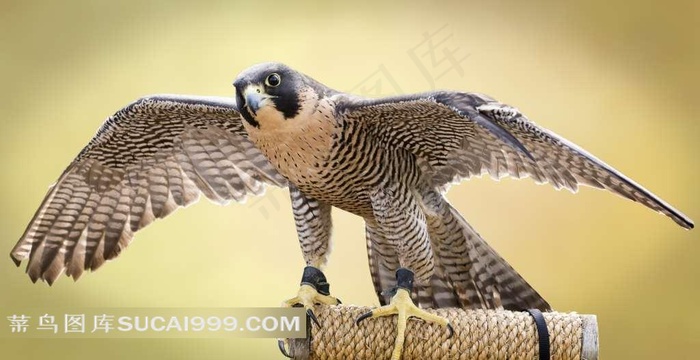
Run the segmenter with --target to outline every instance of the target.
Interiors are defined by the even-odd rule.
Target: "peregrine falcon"
[[[62,272],[77,279],[85,269],[94,270],[118,255],[131,241],[134,233],[154,221],[196,201],[201,193],[214,202],[223,204],[261,193],[266,185],[288,187],[301,250],[306,264],[297,296],[285,303],[304,305],[313,321],[319,324],[311,310],[316,303],[337,304],[321,269],[327,264],[330,246],[332,206],[364,218],[367,252],[374,287],[382,306],[358,318],[358,323],[365,318],[398,314],[397,335],[392,359],[400,358],[408,316],[417,317],[449,327],[447,321],[421,309],[443,307],[550,310],[549,304],[503,259],[481,237],[443,196],[451,183],[486,174],[496,179],[509,175],[516,178],[531,177],[537,182],[577,191],[579,184],[606,189],[664,214],[688,230],[694,222],[662,200],[574,144],[528,120],[520,111],[482,94],[442,91],[377,99],[368,99],[336,91],[280,63],[263,63],[243,71],[234,82],[236,98],[158,95],[141,98],[108,118],[51,189],[10,255],[17,265],[28,257],[27,273],[33,281],[40,279],[53,283]]]

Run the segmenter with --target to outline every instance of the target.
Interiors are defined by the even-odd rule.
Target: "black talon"
[[[448,322],[447,326],[449,331],[448,339],[452,337],[454,334],[454,330],[452,326]]]
[[[360,322],[372,316],[372,312],[370,311],[358,317],[355,322],[356,325],[359,325]]]
[[[336,298],[336,300],[338,304],[337,305],[343,304],[342,303],[342,301],[340,299]]]
[[[315,315],[311,309],[308,309],[306,313],[307,315],[317,327],[321,328],[321,326],[318,320]]]
[[[278,345],[279,349],[284,356],[290,359],[294,357],[292,356],[287,352],[285,347],[284,340],[279,339],[278,341]]]

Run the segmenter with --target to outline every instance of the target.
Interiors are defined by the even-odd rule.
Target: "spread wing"
[[[155,218],[163,218],[176,209],[195,202],[201,193],[214,202],[224,204],[232,200],[243,201],[248,194],[262,194],[266,183],[284,187],[288,183],[248,139],[234,101],[227,98],[157,95],[139,99],[108,118],[89,143],[72,162],[52,187],[23,235],[11,252],[11,256],[18,266],[23,259],[28,259],[27,272],[32,280],[42,279],[51,284],[64,271],[76,280],[85,269],[95,270],[107,260],[114,258],[130,243],[135,232],[151,223]]]
[[[550,183],[557,188],[566,188],[575,192],[580,184],[608,190],[614,193],[642,204],[669,217],[681,226],[688,229],[694,226],[693,221],[641,186],[579,147],[554,133],[533,123],[516,109],[498,102],[482,94],[449,92],[436,92],[423,94],[373,100],[350,98],[340,98],[337,110],[348,121],[346,126],[357,127],[386,146],[407,148],[415,155],[423,171],[436,187],[444,187],[453,182],[487,173],[497,179],[509,175],[516,178],[531,177],[538,183]]]

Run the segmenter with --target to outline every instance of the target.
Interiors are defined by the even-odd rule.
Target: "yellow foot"
[[[313,312],[313,306],[316,304],[333,305],[337,305],[341,303],[340,300],[332,296],[320,294],[314,287],[305,284],[300,287],[297,296],[285,301],[281,306],[291,307],[300,305],[304,307],[308,316],[319,327],[321,326]]]
[[[329,285],[324,275],[321,270],[313,266],[305,266],[300,288],[296,297],[283,302],[282,306],[289,307],[303,306],[306,310],[307,317],[320,328],[321,326],[313,311],[314,304],[335,305],[341,304],[340,300],[329,295]],[[288,357],[292,357],[286,350],[286,340],[278,340],[278,344],[281,352]]]
[[[308,317],[314,324],[320,328],[321,326],[313,311],[313,307],[315,304],[336,305],[341,304],[340,300],[332,296],[320,294],[313,286],[303,284],[300,288],[297,296],[283,302],[281,306],[288,307],[302,306],[306,309],[306,313]],[[293,358],[286,349],[287,349],[287,343],[286,339],[278,339],[278,346],[283,355],[289,358]]]
[[[450,338],[454,332],[452,327],[445,318],[429,313],[417,307],[412,300],[409,291],[403,288],[398,288],[396,293],[392,298],[389,305],[383,306],[360,316],[356,321],[356,325],[365,319],[398,314],[397,325],[397,334],[391,360],[400,360],[405,338],[405,333],[408,317],[415,317],[447,327],[450,333]]]

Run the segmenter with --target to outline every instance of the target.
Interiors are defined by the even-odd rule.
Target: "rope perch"
[[[538,359],[538,337],[533,318],[526,312],[483,310],[467,310],[448,308],[427,311],[447,318],[455,329],[454,337],[448,339],[449,334],[447,328],[417,320],[409,320],[406,333],[402,360],[421,359]],[[313,310],[323,327],[311,326],[310,339],[289,339],[291,355],[296,359],[313,360],[342,359],[388,359],[393,348],[396,331],[396,317],[374,318],[356,325],[355,319],[372,308],[366,307],[340,305],[336,306],[318,306]],[[598,358],[598,329],[595,315],[549,312],[544,314],[550,336],[551,360],[594,360]]]

